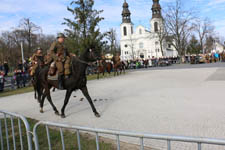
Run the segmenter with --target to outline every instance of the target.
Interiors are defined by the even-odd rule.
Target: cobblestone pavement
[[[47,100],[44,107],[45,114],[40,114],[38,104],[31,93],[2,98],[0,100],[0,109],[19,113],[29,117],[41,120],[49,120],[55,122],[92,127],[99,128],[122,130],[138,132],[142,132],[160,134],[168,134],[186,136],[195,136],[225,139],[225,75],[225,63],[213,64],[209,66],[205,65],[192,67],[183,65],[183,67],[177,66],[167,68],[142,70],[136,71],[117,77],[92,81],[88,81],[88,86],[90,94],[92,98],[98,100],[94,102],[97,109],[101,114],[101,118],[95,118],[87,101],[79,101],[83,97],[80,91],[74,92],[66,109],[67,118],[63,119],[55,115]],[[65,91],[55,91],[52,95],[53,100],[59,110],[63,104]],[[198,147],[197,145],[180,143],[173,143],[173,148],[180,150],[191,150]],[[150,140],[145,140],[145,144],[155,148],[164,149],[167,143],[165,142]],[[211,150],[218,149],[224,150],[225,147],[204,145],[205,149]],[[132,139],[122,138],[122,140],[134,143],[138,142]]]

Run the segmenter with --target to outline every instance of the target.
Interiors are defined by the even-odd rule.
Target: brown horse
[[[125,75],[125,64],[122,60],[121,62],[119,56],[113,56],[112,60],[113,62],[114,76],[117,74],[118,76],[120,72],[121,75],[122,71],[123,71]]]
[[[98,60],[97,63],[97,79],[99,79],[99,74],[100,76],[101,72],[104,78],[106,68],[106,64],[105,59],[100,59],[102,60]]]
[[[104,78],[105,72],[107,72],[110,76],[110,74],[113,68],[113,66],[111,62],[111,60],[101,59],[102,60],[98,60],[97,67],[97,79],[99,79],[99,74],[103,73],[102,74]]]

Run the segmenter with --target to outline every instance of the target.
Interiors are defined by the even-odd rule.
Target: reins
[[[79,59],[80,58],[74,58],[79,62],[84,64],[88,64],[86,65],[91,66],[97,62],[98,61],[90,62],[92,63],[84,61]]]

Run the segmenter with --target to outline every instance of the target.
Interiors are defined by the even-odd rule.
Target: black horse
[[[97,58],[95,55],[94,51],[90,50],[92,49],[87,49],[81,56],[80,58],[72,57],[71,64],[71,70],[72,72],[70,77],[64,80],[64,87],[66,91],[66,95],[64,100],[64,104],[61,110],[61,117],[65,119],[65,110],[66,106],[68,103],[72,92],[77,90],[80,89],[85,97],[86,97],[88,101],[91,106],[93,112],[96,117],[100,117],[100,115],[97,111],[88,92],[87,85],[86,87],[87,82],[86,73],[86,69],[88,65],[97,60]],[[54,110],[56,115],[60,115],[57,109],[53,103],[50,94],[50,89],[53,87],[58,88],[58,81],[56,80],[48,80],[47,78],[48,74],[49,66],[47,66],[41,70],[39,74],[39,82],[40,86],[44,88],[44,92],[42,95],[42,91],[38,91],[38,95],[41,94],[40,106],[41,108],[40,112],[43,113],[43,107],[45,98],[46,96],[53,109]]]

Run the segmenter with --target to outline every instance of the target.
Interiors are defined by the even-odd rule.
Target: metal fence
[[[0,120],[0,136],[1,150],[3,150],[8,149],[6,150],[12,149],[11,146],[13,147],[14,150],[15,150],[18,148],[16,144],[15,127],[17,125],[18,125],[17,127],[19,131],[19,139],[20,147],[19,149],[23,150],[24,148],[24,143],[22,131],[22,125],[26,126],[25,127],[26,133],[27,138],[28,150],[32,150],[32,136],[30,131],[30,126],[26,118],[21,115],[14,113],[3,111],[0,110],[0,115],[1,113]],[[12,137],[12,140],[13,146],[12,146],[9,141]],[[6,142],[6,147],[4,147],[4,142]],[[15,122],[16,119],[18,123],[16,124],[14,124]],[[4,130],[5,134],[3,136],[3,132]],[[11,130],[11,133],[8,132]],[[3,121],[3,125],[2,123]]]
[[[202,150],[202,145],[204,144],[217,145],[221,145],[225,146],[225,140],[220,139],[200,138],[191,137],[177,136],[167,135],[151,134],[143,133],[129,132],[112,130],[100,129],[89,128],[87,127],[73,126],[62,124],[55,123],[43,121],[40,121],[35,125],[33,130],[35,143],[35,150],[39,150],[39,146],[37,133],[37,129],[41,124],[46,126],[46,128],[48,143],[49,150],[51,150],[52,149],[51,140],[49,132],[49,127],[56,127],[60,129],[61,141],[62,146],[62,150],[66,150],[63,133],[63,129],[71,129],[76,131],[78,147],[78,150],[82,149],[81,145],[80,132],[83,131],[95,133],[96,143],[96,150],[100,150],[99,143],[99,134],[103,134],[114,135],[116,138],[117,150],[120,150],[120,138],[121,136],[128,137],[139,138],[140,142],[140,150],[144,150],[145,148],[144,143],[144,139],[147,139],[162,140],[167,142],[167,150],[171,150],[171,142],[180,142],[195,143],[197,146],[197,150]]]
[[[53,127],[59,129],[61,139],[57,139],[61,141],[62,148],[56,148],[59,149],[66,150],[66,147],[64,137],[64,129],[68,130],[68,129],[76,131],[78,150],[82,150],[81,143],[81,132],[89,132],[95,134],[96,146],[96,150],[100,150],[100,134],[104,134],[109,135],[115,137],[116,141],[117,150],[121,150],[121,142],[120,137],[127,137],[132,138],[139,139],[140,150],[144,150],[145,148],[144,140],[150,139],[153,140],[161,140],[166,142],[166,150],[170,150],[172,149],[171,145],[175,142],[181,142],[192,143],[196,144],[198,150],[202,150],[203,144],[216,145],[220,145],[225,146],[225,140],[221,139],[199,138],[191,137],[177,136],[167,135],[153,134],[143,133],[131,132],[112,130],[91,128],[78,126],[73,126],[64,124],[54,123],[46,121],[41,121],[35,124],[34,128],[32,133],[29,124],[26,118],[18,114],[4,111],[0,111],[0,136],[1,150],[10,149],[15,149],[13,150],[19,149],[24,150],[24,143],[28,143],[28,150],[32,150],[32,134],[35,146],[35,150],[40,150],[39,145],[37,131],[38,127],[42,125],[46,126],[46,131],[38,131],[43,133],[40,134],[44,136],[43,132],[46,132],[48,143],[44,148],[52,149],[51,140],[51,136],[49,130],[49,128]],[[15,124],[14,125],[15,120],[18,120],[18,126],[19,133],[17,139],[19,139],[20,146],[16,145]],[[23,141],[22,129],[22,125],[26,126],[25,127],[26,133],[26,140],[28,141]],[[12,141],[11,146],[9,141],[10,137]],[[4,147],[4,142],[6,142],[6,147]],[[8,132],[11,131],[11,134]],[[5,132],[3,135],[3,131]]]

